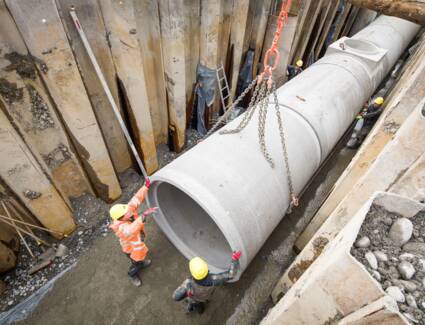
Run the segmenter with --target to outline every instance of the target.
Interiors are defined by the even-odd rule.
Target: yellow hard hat
[[[110,215],[113,220],[117,220],[124,216],[128,211],[128,205],[126,204],[116,204],[110,208]]]
[[[303,61],[300,59],[296,61],[296,65],[301,68],[303,65]]]
[[[189,264],[189,268],[190,272],[194,279],[198,280],[202,280],[203,279],[207,276],[209,271],[208,269],[208,265],[203,259],[199,257],[195,257],[190,260]]]
[[[374,99],[374,103],[378,105],[382,105],[384,102],[384,98],[382,97],[378,97]]]

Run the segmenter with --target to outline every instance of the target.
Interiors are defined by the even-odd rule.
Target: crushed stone
[[[55,124],[50,112],[49,108],[45,101],[40,95],[34,87],[30,85],[27,85],[27,89],[30,97],[31,105],[32,121],[35,128],[42,130],[49,128],[54,128]]]
[[[404,246],[400,246],[400,242],[392,240],[390,236],[390,230],[393,224],[403,219],[401,216],[387,211],[381,207],[377,206],[372,206],[358,234],[357,240],[366,236],[370,239],[371,243],[369,247],[365,248],[353,246],[351,249],[351,254],[364,265],[369,272],[381,285],[383,289],[397,298],[397,302],[399,309],[405,316],[408,315],[411,322],[416,323],[425,324],[425,251],[410,249],[406,255],[405,247],[409,248],[423,243],[425,239],[425,212],[421,212],[409,219],[413,225],[413,232],[414,234]],[[387,258],[378,258],[378,266],[377,271],[371,267],[365,255],[370,251],[379,252],[378,255],[386,254]]]

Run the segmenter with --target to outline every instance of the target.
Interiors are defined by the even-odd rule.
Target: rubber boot
[[[360,142],[358,138],[356,137],[351,137],[347,143],[346,146],[349,149],[356,149],[360,146]]]
[[[199,303],[197,303],[195,309],[198,313],[199,314],[203,314],[203,313],[205,309],[205,304],[201,302]]]
[[[205,307],[204,303],[201,302],[189,301],[187,306],[186,313],[188,314],[192,312],[198,312],[196,313],[201,314],[204,312],[205,308]]]
[[[138,277],[140,276],[135,275],[137,276],[131,276],[130,279],[131,282],[134,286],[139,287],[142,285],[142,282],[140,278]]]

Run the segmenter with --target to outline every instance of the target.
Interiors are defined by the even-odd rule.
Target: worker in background
[[[379,116],[382,112],[384,101],[384,97],[376,97],[370,104],[366,104],[362,112],[356,117],[357,121],[350,139],[347,143],[346,147],[352,149],[358,148],[372,128]]]
[[[196,257],[190,260],[189,264],[189,268],[191,275],[191,277],[185,280],[175,291],[172,298],[176,301],[180,301],[186,298],[188,304],[187,307],[187,312],[197,311],[200,315],[203,313],[206,303],[214,292],[216,286],[221,285],[233,279],[237,273],[239,268],[239,260],[241,256],[240,250],[232,253],[232,261],[229,269],[225,272],[214,274],[209,272],[208,264],[201,257]]]
[[[287,74],[288,80],[290,80],[299,74],[303,71],[302,66],[303,68],[303,62],[300,58],[298,61],[297,59],[295,66],[293,65],[288,65],[287,70]]]
[[[144,200],[148,191],[150,184],[150,180],[148,178],[145,183],[127,204],[116,204],[110,208],[110,215],[113,221],[112,225],[110,227],[119,238],[122,250],[131,260],[131,264],[128,273],[132,283],[136,286],[141,286],[142,282],[138,274],[141,269],[147,267],[151,264],[151,260],[146,258],[149,250],[144,241],[146,238],[144,220],[145,222],[145,217],[155,212],[158,208],[151,208],[145,211],[142,216],[138,216],[137,209]]]

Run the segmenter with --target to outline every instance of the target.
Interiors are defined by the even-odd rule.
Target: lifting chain
[[[211,128],[204,137],[205,138],[209,137],[212,133],[216,131],[221,124],[225,124],[226,121],[229,116],[234,109],[239,103],[248,93],[255,85],[257,85],[258,78],[257,76],[241,94],[232,104],[227,110],[217,121]],[[251,101],[252,103],[252,99],[251,97]]]
[[[238,126],[234,129],[229,129],[223,130],[218,133],[222,134],[234,134],[239,132],[243,130],[248,124],[252,117],[256,107],[259,103],[260,101],[264,99],[265,95],[266,87],[264,83],[260,84],[258,84],[255,88],[249,104],[243,117],[241,121]]]
[[[276,85],[273,81],[272,87],[273,89],[273,93],[275,109],[278,124],[283,155],[286,169],[287,179],[288,186],[292,205],[296,207],[299,203],[298,199],[295,194],[293,186],[291,170],[290,171],[289,160],[287,150],[285,132],[284,134],[282,118],[280,113],[280,109],[277,96]]]
[[[290,168],[282,117],[280,111],[280,107],[277,96],[276,85],[272,77],[273,71],[277,66],[279,59],[279,53],[277,46],[283,26],[286,24],[289,8],[291,4],[291,0],[287,0],[287,3],[282,3],[282,7],[278,19],[278,25],[272,45],[265,55],[264,62],[264,70],[259,76],[255,78],[237,99],[212,127],[205,137],[207,137],[215,131],[219,126],[225,122],[230,114],[240,101],[253,89],[253,94],[244,115],[238,125],[233,129],[226,129],[219,132],[221,134],[233,134],[241,132],[250,122],[256,110],[258,109],[258,133],[260,148],[264,157],[271,167],[274,168],[275,164],[267,149],[265,140],[266,132],[266,124],[270,98],[273,94],[273,103],[278,124],[280,140],[281,144],[284,161],[291,204],[290,208],[293,206],[298,206],[298,199],[295,194],[293,186],[292,175]],[[273,65],[269,65],[270,56],[274,56]]]

